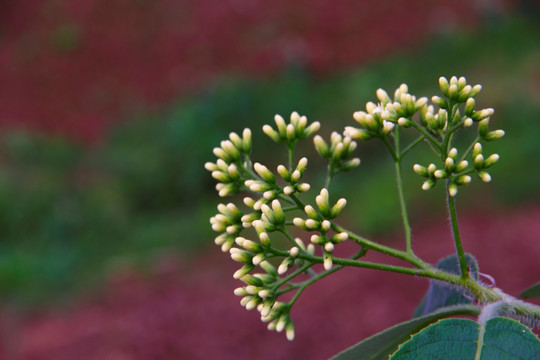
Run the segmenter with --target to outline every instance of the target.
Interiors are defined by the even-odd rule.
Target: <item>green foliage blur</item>
[[[492,169],[493,183],[488,186],[474,184],[463,190],[462,207],[488,201],[506,206],[539,200],[540,163],[537,159],[540,147],[540,24],[508,20],[475,33],[441,33],[420,49],[398,54],[361,69],[338,72],[323,78],[315,77],[296,67],[272,78],[247,79],[236,77],[223,77],[198,94],[160,110],[138,109],[96,146],[88,148],[60,139],[22,133],[4,134],[0,147],[0,290],[5,301],[25,307],[56,301],[95,287],[105,276],[126,266],[143,269],[164,254],[182,254],[187,257],[212,243],[213,235],[207,222],[218,202],[213,180],[203,167],[205,161],[213,161],[212,148],[234,131],[249,127],[254,130],[254,159],[274,166],[285,161],[285,152],[266,151],[273,144],[258,130],[277,113],[287,116],[294,110],[322,124],[321,134],[327,138],[331,131],[353,124],[352,113],[364,107],[367,101],[375,99],[375,90],[380,87],[392,91],[403,82],[407,82],[412,93],[422,96],[437,92],[438,76],[464,75],[472,83],[480,83],[485,87],[478,97],[479,106],[496,108],[492,126],[505,129],[507,136],[496,145],[502,160]],[[360,145],[357,154],[362,160],[361,166],[348,176],[338,176],[333,189],[349,199],[347,222],[363,233],[373,234],[382,232],[397,224],[398,215],[392,167],[380,145],[369,142]],[[437,207],[443,190],[440,186],[431,192],[420,191],[421,179],[406,170],[405,179],[408,199],[413,209],[413,221]],[[309,171],[320,167],[321,173],[311,173],[312,181],[322,186],[323,165],[308,141],[303,148],[310,157]],[[58,34],[58,42],[72,44],[63,32]]]

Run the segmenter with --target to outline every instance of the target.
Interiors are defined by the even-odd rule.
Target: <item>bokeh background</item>
[[[493,125],[506,130],[507,136],[489,149],[502,155],[489,186],[474,184],[464,189],[458,203],[465,248],[479,257],[480,269],[494,276],[500,286],[515,295],[538,280],[540,245],[540,9],[537,1],[458,0],[454,1],[409,0],[405,2],[373,0],[352,1],[142,0],[28,0],[0,2],[0,359],[298,359],[324,359],[374,333],[409,317],[428,284],[424,280],[360,270],[345,271],[317,284],[303,294],[293,310],[298,339],[289,344],[283,335],[268,332],[255,313],[242,309],[232,291],[238,284],[231,278],[236,265],[214,245],[208,221],[218,202],[212,179],[202,166],[213,158],[211,149],[231,131],[253,128],[256,160],[275,165],[284,159],[258,129],[277,113],[287,116],[293,109],[321,123],[323,136],[353,122],[351,114],[373,98],[378,86],[391,91],[404,82],[420,97],[438,92],[438,76],[465,75],[470,82],[485,86],[478,98],[479,105],[496,108]],[[337,178],[334,191],[348,194],[349,204],[343,221],[358,231],[389,244],[402,244],[392,170],[382,148],[368,142],[358,147],[362,165],[349,176]],[[452,252],[441,186],[428,193],[419,191],[420,180],[409,172],[405,175],[416,248],[432,262]],[[321,180],[314,160],[312,181]]]

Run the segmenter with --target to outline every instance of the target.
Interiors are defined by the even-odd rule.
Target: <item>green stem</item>
[[[293,161],[294,157],[294,145],[289,145],[288,150],[288,154],[289,170],[292,174]]]
[[[424,129],[419,125],[415,122],[413,120],[412,125],[415,129],[416,129],[422,134],[435,146],[440,150],[442,149],[442,147],[441,143]]]
[[[396,177],[396,181],[397,185],[400,208],[405,237],[406,247],[406,253],[413,254],[412,245],[411,228],[406,207],[405,197],[404,196],[402,174],[401,163],[401,159],[399,155],[394,158]],[[395,150],[396,154],[400,154],[400,126],[396,130],[394,140]]]
[[[400,158],[403,158],[406,153],[407,153],[426,138],[424,135],[420,135],[419,137],[402,150],[400,154],[399,155]]]
[[[334,170],[335,166],[333,161],[331,159],[328,165],[328,169],[325,184],[325,188],[328,190],[334,174]]]
[[[465,279],[470,278],[467,262],[461,241],[458,223],[455,205],[455,201],[453,196],[448,193],[448,187],[451,181],[447,181],[447,200],[451,223],[452,232],[461,270],[461,277]]]
[[[398,259],[403,260],[420,269],[424,269],[430,266],[418,258],[413,254],[380,244],[367,239],[348,230],[334,223],[333,222],[332,227],[336,232],[346,232],[351,240],[361,245],[370,250],[372,250],[394,257]]]
[[[466,159],[471,151],[473,150],[475,144],[479,141],[480,137],[478,135],[472,142],[462,156],[460,162]]]

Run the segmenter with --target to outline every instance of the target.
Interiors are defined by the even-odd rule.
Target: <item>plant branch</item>
[[[450,182],[448,179],[447,184],[447,189],[446,193],[448,205],[448,209],[450,217],[451,223],[452,232],[456,249],[457,255],[458,255],[461,273],[461,277],[465,279],[470,278],[467,262],[463,248],[460,235],[457,217],[454,197],[449,195],[448,188]]]

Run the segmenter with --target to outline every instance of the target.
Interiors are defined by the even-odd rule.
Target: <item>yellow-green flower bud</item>
[[[296,186],[296,189],[300,192],[305,192],[309,191],[310,188],[310,184],[306,183],[301,183]]]
[[[480,154],[474,157],[474,164],[475,168],[479,169],[483,168],[484,158],[482,154]]]
[[[381,88],[380,88],[376,91],[376,95],[380,102],[385,105],[386,104],[392,101],[386,91]]]
[[[233,274],[233,278],[235,279],[239,279],[248,274],[255,269],[255,266],[251,264],[245,264],[238,270]],[[243,295],[236,295],[239,296],[245,296],[245,294]],[[247,292],[245,292],[245,288],[243,288],[245,293],[247,294]]]
[[[476,84],[478,85],[473,86],[472,90],[469,96],[472,97],[474,97],[481,91],[482,87],[480,84]]]
[[[467,175],[463,175],[456,178],[458,179],[455,180],[457,184],[461,185],[465,185],[470,183],[472,179],[471,180],[471,176]]]
[[[331,237],[331,241],[332,241],[335,243],[339,243],[348,239],[348,233],[344,232],[339,233],[335,234]]]
[[[346,205],[347,204],[347,200],[344,198],[340,198],[332,208],[331,208],[329,217],[333,219],[334,218],[338,216]]]
[[[428,190],[432,188],[435,184],[435,181],[431,179],[429,179],[425,181],[424,182],[422,185],[422,189],[424,190]]]
[[[355,167],[359,166],[361,161],[360,160],[359,158],[354,158],[352,159],[347,161],[342,164],[340,168],[342,172],[343,171],[347,171]]]
[[[320,123],[316,121],[309,125],[303,132],[303,137],[307,137],[312,135],[320,129]],[[303,116],[302,118],[304,118]]]
[[[466,86],[467,82],[466,83],[466,78],[462,76],[462,77],[459,78],[457,84],[459,89],[463,89]]]
[[[468,117],[466,117],[463,121],[463,126],[466,127],[471,127],[473,124],[474,123],[472,118]]]
[[[400,117],[397,122],[398,124],[399,125],[406,128],[410,127],[412,124],[412,122],[408,119],[404,117]]]
[[[472,154],[473,158],[474,158],[478,155],[482,153],[482,145],[479,143],[475,143]]]
[[[252,257],[252,255],[247,251],[236,248],[231,248],[229,251],[232,259],[237,262],[247,263],[251,263]]]
[[[280,224],[284,223],[285,219],[284,213],[280,203],[279,200],[276,199],[272,201],[272,209],[277,223]]]
[[[355,128],[353,127],[348,126],[346,127],[345,128],[344,135],[352,138],[356,140],[364,140],[362,141],[368,140],[372,137],[371,133],[368,130]]]
[[[281,138],[279,134],[269,125],[264,125],[262,129],[264,133],[274,141],[276,142],[280,142],[281,140]]]
[[[446,96],[447,96],[450,84],[449,86],[449,84],[448,80],[444,77],[441,76],[439,79],[439,86],[442,93]]]
[[[470,117],[474,113],[475,103],[475,99],[471,97],[467,99],[464,110],[465,114],[465,115]]]
[[[305,224],[309,231],[310,230],[314,230],[318,229],[320,225],[319,221],[312,219],[307,219],[305,222]]]
[[[278,114],[277,114],[274,116],[274,120],[276,124],[278,132],[281,138],[286,138],[287,132],[287,126],[282,116]]]
[[[239,151],[230,140],[225,140],[220,143],[222,149],[229,155],[232,160],[236,160],[240,158],[240,154],[241,155]]]
[[[306,225],[306,223],[304,219],[297,217],[293,219],[293,224],[297,227],[304,230],[309,230],[309,229]]]
[[[488,183],[491,181],[491,177],[490,174],[484,171],[479,171],[477,174],[478,176],[483,182]]]
[[[414,164],[416,165],[413,165],[413,171],[419,175],[422,176],[427,177],[429,176],[427,168],[418,164]]]
[[[329,194],[327,189],[323,188],[320,192],[320,195],[316,196],[316,202],[318,207],[322,214],[328,214],[329,212]]]
[[[326,158],[330,157],[330,150],[327,143],[325,142],[321,136],[317,135],[313,139],[315,147],[317,151],[321,156]]]
[[[466,169],[468,165],[468,161],[464,160],[463,160],[456,165],[455,172],[458,173],[465,170]]]
[[[466,85],[459,91],[457,101],[459,102],[463,102],[465,101],[469,98],[472,91],[472,86],[470,85]]]
[[[449,157],[446,158],[445,163],[445,167],[448,172],[452,172],[453,171],[455,167],[455,163],[453,158],[449,156]]]
[[[222,171],[213,171],[211,175],[212,175],[213,178],[219,181],[226,183],[231,181],[232,180],[229,174],[221,172]]]
[[[325,243],[325,238],[319,235],[313,234],[310,239],[311,243],[315,244],[316,245],[321,245]]]
[[[440,109],[437,116],[437,129],[443,129],[445,126],[447,122],[448,118],[448,113],[446,110],[442,109]]]
[[[440,179],[445,178],[447,174],[446,173],[444,170],[436,170],[434,173],[434,177],[438,179]]]
[[[243,131],[242,138],[243,145],[242,149],[244,153],[248,154],[251,150],[252,144],[251,139],[252,141],[252,133],[250,129],[249,128],[245,128]]]
[[[499,159],[500,158],[498,154],[492,154],[484,161],[483,168],[488,168],[490,167],[498,161]]]
[[[490,108],[486,108],[488,109],[483,109],[479,111],[475,111],[471,116],[475,121],[480,121],[486,118],[487,118],[491,117],[494,113],[494,109]]]
[[[478,128],[478,132],[480,136],[484,137],[487,135],[489,123],[489,118],[485,118],[479,122]]]
[[[291,142],[296,139],[295,127],[291,124],[288,124],[286,127],[286,137],[289,142]]]
[[[454,183],[450,183],[448,187],[448,192],[451,197],[453,197],[457,195],[458,189],[457,185]]]
[[[290,181],[290,173],[284,165],[278,165],[277,170],[278,174],[286,181]]]
[[[417,111],[425,105],[426,105],[428,100],[427,97],[420,97],[415,103],[415,111]]]
[[[319,216],[315,209],[310,205],[306,205],[304,208],[305,213],[312,219],[319,219]]]
[[[257,162],[254,165],[254,169],[261,178],[265,181],[269,183],[274,183],[275,181],[275,177],[273,173],[265,166]]]
[[[505,134],[504,130],[502,130],[498,129],[500,130],[495,130],[487,133],[484,137],[487,141],[494,141],[499,139],[503,137]]]
[[[458,94],[459,89],[457,84],[451,84],[448,91],[448,95],[447,95],[449,99],[453,100],[457,100]]]
[[[278,275],[277,270],[271,263],[266,260],[264,261],[262,261],[259,265],[261,268],[269,274],[273,276],[277,276]]]

